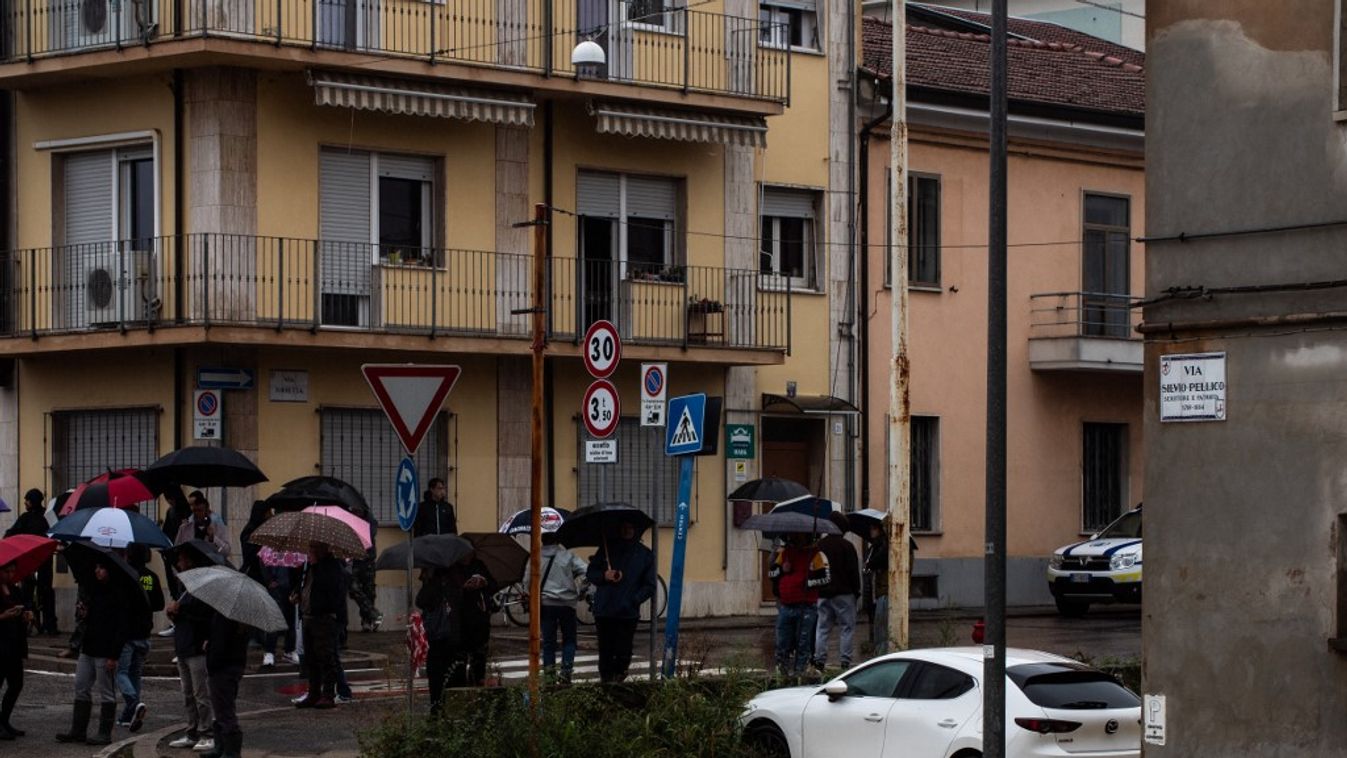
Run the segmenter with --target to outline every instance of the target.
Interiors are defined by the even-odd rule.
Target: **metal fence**
[[[336,329],[435,336],[529,337],[532,298],[531,255],[453,249],[393,250],[373,244],[219,234],[196,235],[0,252],[8,277],[0,277],[3,334],[33,337],[104,330],[151,329],[175,325],[233,325],[285,329]],[[612,319],[632,344],[788,350],[791,292],[772,289],[772,278],[752,270],[679,265],[650,269],[615,261],[551,258],[546,273],[549,333],[553,339],[577,340],[595,319]]]
[[[107,49],[120,49],[192,37],[221,37],[284,46],[303,47],[530,71],[549,76],[592,78],[689,91],[729,94],[779,102],[788,102],[791,54],[789,48],[759,42],[783,37],[782,25],[646,0],[279,0],[9,0],[0,13],[0,53],[9,62]],[[604,48],[606,61],[603,66],[578,67],[571,63],[572,48],[589,39]]]
[[[1136,306],[1141,299],[1132,295],[1086,292],[1054,292],[1030,295],[1031,338],[1076,337],[1095,337],[1117,339],[1141,339],[1135,328],[1140,324],[1141,312]]]

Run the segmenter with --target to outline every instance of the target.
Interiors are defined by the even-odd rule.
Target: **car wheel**
[[[1089,609],[1090,603],[1086,601],[1072,600],[1056,598],[1056,606],[1060,615],[1067,617],[1077,618],[1085,616]]]
[[[750,747],[754,749],[755,754],[769,758],[790,758],[790,749],[785,736],[775,724],[767,721],[757,721],[748,726],[745,733],[745,740]]]

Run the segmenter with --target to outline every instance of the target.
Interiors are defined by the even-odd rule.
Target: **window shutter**
[[[627,178],[627,215],[645,218],[654,218],[675,221],[677,206],[677,186],[675,180],[660,178],[631,176]]]
[[[597,217],[616,218],[620,217],[620,177],[616,174],[593,172],[582,172],[578,175],[577,188],[577,211],[580,215]]]
[[[114,165],[111,151],[70,154],[64,158],[64,244],[71,245],[111,242],[113,237],[113,187]]]
[[[775,188],[764,188],[762,198],[762,208],[761,215],[779,217],[807,218],[811,219],[815,218],[815,193],[810,191],[790,190]]]
[[[787,8],[813,12],[816,12],[817,4],[816,0],[764,0],[763,5],[781,8]]]
[[[379,176],[428,182],[432,182],[435,171],[435,162],[432,158],[420,156],[408,156],[379,154],[377,163]]]
[[[322,293],[368,295],[372,256],[370,244],[371,234],[370,166],[371,157],[369,153],[324,150],[321,154],[320,179],[320,234],[321,238],[320,281]]]

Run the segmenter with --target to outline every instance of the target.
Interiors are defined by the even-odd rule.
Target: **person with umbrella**
[[[117,709],[115,676],[122,651],[131,637],[131,610],[147,603],[140,588],[138,572],[110,551],[77,541],[66,549],[68,560],[79,556],[78,564],[71,562],[78,581],[87,586],[88,591],[82,608],[76,612],[86,622],[76,669],[74,701],[70,731],[56,735],[57,742],[97,745],[110,744]],[[97,734],[90,738],[88,731],[95,693],[101,705]]]
[[[814,667],[821,672],[826,669],[829,641],[833,625],[839,628],[839,654],[842,669],[850,668],[854,652],[854,635],[857,613],[857,599],[861,591],[860,567],[856,549],[846,538],[840,535],[826,534],[819,539],[818,548],[826,557],[830,571],[828,583],[818,586],[817,619],[813,661]],[[848,529],[848,519],[840,513],[829,513],[829,519],[845,533]]]
[[[778,612],[775,633],[775,660],[778,670],[783,674],[802,675],[812,656],[817,615],[818,587],[827,584],[831,578],[826,555],[817,548],[810,533],[793,532],[786,535],[784,544],[776,552],[770,564],[768,575],[778,599]]]
[[[452,565],[423,571],[423,582],[414,602],[425,614],[428,645],[426,666],[429,682],[431,711],[436,714],[445,687],[481,686],[485,678],[485,667],[490,634],[490,618],[494,610],[492,598],[498,589],[489,572],[472,551],[467,551]]]
[[[656,585],[656,573],[652,551],[638,540],[638,525],[628,517],[615,519],[599,550],[591,559],[587,571],[588,580],[596,587],[593,606],[599,651],[599,673],[602,682],[620,682],[626,679],[631,660],[633,641],[641,605],[654,596]]]
[[[248,523],[241,532],[243,560],[240,570],[266,588],[287,619],[287,629],[283,632],[267,632],[262,639],[263,653],[262,668],[269,669],[276,665],[275,651],[282,634],[285,635],[285,653],[291,657],[295,648],[295,635],[293,606],[289,603],[290,587],[290,570],[285,567],[270,565],[261,558],[263,548],[250,540],[252,533],[274,515],[271,504],[263,500],[254,501]]]
[[[204,494],[198,490],[191,493],[187,498],[193,515],[181,524],[174,542],[180,543],[195,539],[214,543],[222,556],[227,558],[230,554],[231,550],[227,527],[219,517],[212,513],[210,505]]]
[[[27,625],[32,616],[22,602],[21,591],[17,584],[17,566],[13,560],[0,566],[0,684],[4,684],[5,692],[0,704],[0,740],[10,741],[24,734],[12,726],[10,718],[24,685],[24,660],[28,657],[27,640]]]
[[[169,743],[172,748],[191,748],[197,752],[211,751],[216,747],[212,732],[213,717],[205,652],[215,611],[188,592],[183,592],[176,601],[169,604],[166,610],[173,622],[174,646],[188,728],[185,733]],[[216,564],[205,551],[214,547],[212,543],[187,542],[164,552],[166,562],[171,560],[179,573]]]
[[[447,499],[447,486],[443,479],[437,477],[431,479],[423,501],[419,506],[416,520],[413,527],[413,537],[432,535],[458,534],[455,508]]]
[[[541,557],[544,565],[541,582],[541,611],[540,620],[544,671],[551,677],[556,675],[557,632],[561,633],[561,648],[562,658],[560,674],[557,681],[563,684],[570,684],[577,646],[577,615],[576,608],[579,597],[577,581],[587,575],[588,563],[561,545],[555,530],[548,532],[544,526]],[[527,568],[523,585],[531,588]]]
[[[328,544],[316,541],[310,543],[306,571],[301,590],[290,599],[300,607],[303,616],[304,662],[309,684],[308,694],[297,703],[295,707],[326,709],[335,707],[337,673],[340,665],[338,648],[340,631],[347,623],[347,575],[340,559],[335,556]]]
[[[148,708],[141,700],[142,673],[145,661],[149,653],[154,613],[164,610],[165,602],[162,586],[157,576],[148,566],[150,558],[149,549],[142,545],[133,544],[127,547],[127,562],[138,572],[140,585],[149,602],[144,608],[137,607],[131,613],[129,634],[130,638],[122,650],[116,674],[116,683],[126,703],[117,725],[128,727],[133,732],[140,731]]]
[[[59,635],[53,586],[53,569],[52,562],[49,557],[33,574],[24,578],[22,586],[24,605],[34,612],[38,629],[43,633],[54,636]],[[22,534],[45,537],[50,527],[45,515],[45,498],[41,491],[35,488],[27,491],[24,496],[24,512],[18,516],[14,524],[3,534],[6,538]]]

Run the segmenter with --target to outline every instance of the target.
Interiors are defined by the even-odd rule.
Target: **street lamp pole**
[[[892,55],[892,112],[890,142],[891,247],[886,251],[891,261],[891,341],[888,481],[889,485],[888,598],[887,619],[888,639],[897,650],[909,647],[910,557],[909,543],[910,494],[910,430],[908,328],[909,294],[907,284],[909,278],[907,176],[908,159],[907,150],[905,38],[905,0],[893,0]]]

